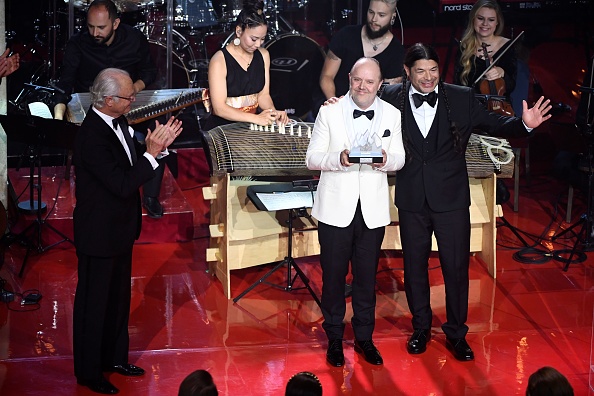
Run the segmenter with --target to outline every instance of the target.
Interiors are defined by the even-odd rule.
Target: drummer
[[[270,57],[268,51],[261,47],[267,36],[267,24],[263,9],[264,5],[262,1],[245,0],[243,7],[235,22],[235,37],[227,46],[216,52],[210,60],[208,72],[209,90],[212,113],[205,122],[204,129],[209,130],[217,126],[235,122],[246,122],[266,126],[275,122],[279,124],[287,124],[289,119],[285,111],[276,109],[272,100],[269,90]]]
[[[327,99],[344,95],[349,91],[349,72],[357,60],[362,57],[373,57],[379,62],[384,84],[393,84],[400,83],[402,79],[404,52],[404,47],[392,32],[392,28],[397,18],[397,0],[370,0],[365,25],[353,25],[344,27],[332,37],[319,80],[324,97],[318,104],[314,106],[313,113],[316,115],[322,102]]]
[[[64,91],[66,96],[76,92],[88,92],[95,78],[101,70],[111,67],[119,68],[128,72],[134,81],[134,88],[137,94],[156,79],[157,69],[150,57],[148,40],[139,30],[120,22],[116,5],[110,0],[95,0],[89,6],[87,16],[87,28],[74,36],[67,42],[59,79],[56,85]],[[55,109],[55,118],[62,119],[66,108],[67,98],[63,97],[62,103],[58,104]]]
[[[134,83],[134,92],[138,93],[155,80],[158,70],[150,56],[148,39],[139,30],[120,22],[116,5],[110,0],[94,0],[89,6],[87,14],[87,29],[73,36],[67,43],[61,69],[61,73],[56,86],[64,92],[57,95],[58,104],[54,107],[54,118],[63,119],[70,94],[75,93],[88,92],[95,78],[103,69],[110,68],[122,69],[128,72]],[[164,159],[157,159],[160,165],[155,177],[144,185],[143,192],[143,205],[150,217],[159,218],[163,216],[163,209],[158,199],[164,168]],[[134,96],[127,98],[118,98],[123,101],[134,101]]]

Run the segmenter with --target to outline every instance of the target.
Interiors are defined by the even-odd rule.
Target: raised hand
[[[523,100],[523,110],[522,119],[527,127],[532,128],[536,128],[551,117],[551,115],[547,113],[551,110],[550,100],[545,100],[543,96],[541,96],[532,108],[528,109],[527,101]]]

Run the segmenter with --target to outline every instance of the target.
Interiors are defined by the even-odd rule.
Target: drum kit
[[[159,68],[157,80],[149,89],[196,87],[208,87],[207,70],[210,57],[234,38],[234,23],[242,8],[242,0],[223,0],[218,4],[213,4],[211,0],[174,0],[173,8],[164,0],[113,0],[119,11],[122,22],[131,24],[142,31],[148,39],[152,58]],[[313,89],[317,85],[325,55],[323,49],[313,40],[297,31],[283,15],[283,13],[304,11],[309,0],[267,0],[265,4],[265,13],[268,18],[268,38],[264,45],[269,51],[271,58],[271,95],[277,107],[286,109],[289,114],[297,116],[304,115],[309,110]],[[169,48],[172,60],[171,87],[167,83],[165,65]],[[85,11],[93,0],[74,0],[74,5],[77,10]],[[167,44],[167,33],[169,27],[171,31],[171,42]],[[173,15],[168,17],[169,10],[173,10]],[[86,28],[84,24],[77,29]]]

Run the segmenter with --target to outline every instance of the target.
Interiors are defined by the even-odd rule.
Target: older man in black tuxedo
[[[115,372],[128,376],[144,375],[144,370],[127,362],[129,341],[128,327],[131,293],[131,272],[133,243],[141,233],[141,203],[139,189],[142,184],[153,177],[158,164],[155,159],[181,132],[181,122],[171,119],[165,124],[157,124],[154,130],[147,133],[145,146],[138,144],[123,115],[129,111],[136,92],[129,74],[123,70],[110,68],[102,71],[96,78],[91,89],[92,104],[78,132],[75,144],[74,159],[76,179],[76,206],[74,212],[74,236],[78,259],[78,280],[73,311],[73,342],[74,368],[78,383],[98,393],[115,394],[119,390],[103,377],[103,372]]]

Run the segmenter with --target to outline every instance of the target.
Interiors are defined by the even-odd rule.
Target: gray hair
[[[130,77],[127,71],[115,68],[108,68],[101,71],[94,80],[93,85],[90,89],[91,103],[96,107],[100,108],[105,106],[105,96],[117,96],[121,87],[120,82],[121,82],[120,77]],[[119,98],[114,98],[115,100],[119,100]]]

